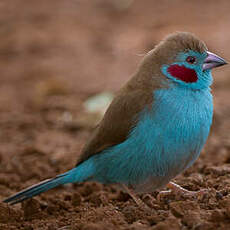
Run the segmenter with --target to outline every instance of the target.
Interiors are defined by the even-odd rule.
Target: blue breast
[[[151,109],[146,109],[139,114],[139,121],[135,127],[131,132],[127,140],[120,144],[112,147],[89,159],[89,163],[93,164],[94,167],[92,179],[104,183],[122,183],[135,186],[139,184],[143,184],[148,178],[162,178],[166,183],[171,179],[191,165],[199,155],[201,150],[207,139],[212,121],[213,106],[212,101],[212,96],[209,88],[201,90],[192,90],[182,87],[173,87],[171,88],[158,90],[154,92],[154,103]]]

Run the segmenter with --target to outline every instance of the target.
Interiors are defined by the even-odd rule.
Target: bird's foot
[[[166,190],[168,191],[160,191],[157,196],[156,199],[159,203],[161,200],[165,200],[163,199],[171,195],[172,195],[172,191],[170,190]]]
[[[123,183],[122,186],[125,190],[130,196],[132,198],[139,208],[141,208],[145,210],[149,210],[150,209],[137,195],[130,189],[125,185]]]
[[[204,189],[197,191],[190,191],[186,189],[185,189],[178,185],[172,182],[171,182],[165,186],[171,190],[165,191],[161,191],[157,196],[157,200],[160,201],[165,197],[170,196],[168,195],[173,195],[177,198],[176,199],[186,198],[195,199],[202,199],[204,195],[208,192],[208,189]]]

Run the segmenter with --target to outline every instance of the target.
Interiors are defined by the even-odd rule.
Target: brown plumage
[[[192,34],[185,32],[178,32],[168,36],[162,41],[152,50],[147,53],[137,71],[133,76],[118,92],[116,96],[107,110],[101,122],[97,125],[90,138],[84,147],[80,156],[77,162],[78,165],[93,155],[99,153],[107,148],[120,143],[126,139],[131,129],[136,125],[138,113],[145,107],[153,103],[153,91],[159,88],[167,87],[167,78],[161,73],[160,68],[163,64],[169,64],[174,61],[175,55],[179,52],[185,51],[189,49],[197,51],[201,53],[207,50],[206,45]]]

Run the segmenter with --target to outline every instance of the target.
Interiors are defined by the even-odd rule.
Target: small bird
[[[153,49],[147,53],[136,72],[128,82],[120,89],[107,110],[102,120],[97,126],[83,149],[75,167],[68,171],[53,178],[45,180],[26,189],[4,200],[8,204],[15,204],[63,184],[90,181],[95,181],[105,184],[118,184],[123,186],[136,202],[140,205],[140,198],[136,197],[135,193],[147,193],[166,186],[174,191],[190,194],[195,194],[170,181],[193,164],[198,157],[207,139],[212,122],[213,110],[212,94],[210,88],[212,81],[211,69],[220,66],[227,64],[224,59],[208,51],[206,45],[193,34],[186,32],[178,32],[168,36]]]

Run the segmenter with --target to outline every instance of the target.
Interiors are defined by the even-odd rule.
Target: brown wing
[[[151,50],[145,57],[137,72],[128,82],[118,93],[107,110],[102,120],[93,132],[90,138],[84,147],[82,152],[77,162],[77,166],[78,165],[93,155],[97,154],[107,148],[118,144],[123,142],[127,137],[131,129],[136,125],[138,113],[145,107],[152,104],[153,100],[153,90],[162,87],[160,73],[155,71],[160,69],[158,61],[155,57]]]
[[[78,165],[93,155],[99,153],[103,150],[107,148],[120,143],[124,141],[127,137],[131,129],[135,126],[136,122],[137,115],[143,108],[152,103],[153,99],[153,95],[152,92],[153,88],[148,86],[144,87],[143,82],[138,82],[142,84],[137,86],[137,82],[133,78],[120,90],[116,96],[107,110],[102,120],[95,129],[92,134],[88,141],[84,147],[82,152],[77,162],[77,166]]]

